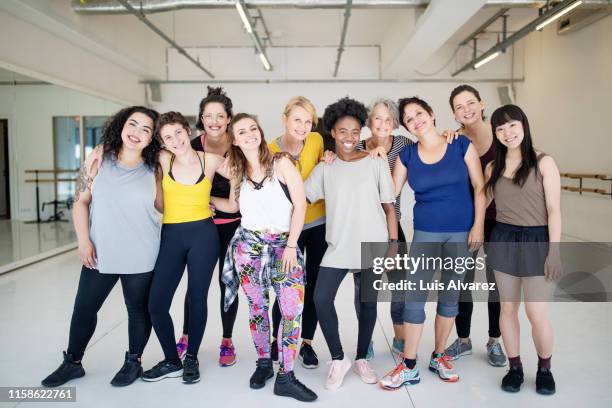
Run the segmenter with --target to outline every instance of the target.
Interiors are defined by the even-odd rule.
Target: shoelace
[[[233,345],[226,345],[222,344],[220,347],[221,350],[220,353],[223,356],[232,356],[234,353],[234,349]]]
[[[188,370],[197,367],[197,360],[189,358],[185,358],[183,365],[184,369]]]
[[[442,356],[436,359],[438,361],[443,364],[445,368],[450,369],[454,368],[450,362],[450,358],[448,355],[444,354]]]
[[[502,351],[501,344],[497,342],[495,342],[489,346],[493,354],[499,355],[503,354]]]
[[[339,361],[341,360],[333,360],[326,363],[331,366],[328,376],[328,378],[331,378],[335,376],[339,370],[340,369],[340,365]]]
[[[402,359],[399,364],[385,375],[386,376],[394,377],[394,376],[398,375],[404,370],[405,366]]]

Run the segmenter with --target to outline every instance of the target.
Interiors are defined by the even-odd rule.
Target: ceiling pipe
[[[340,46],[339,45],[333,76],[337,77],[338,72],[342,54],[345,48],[346,35],[351,14],[352,0],[346,0],[346,6],[344,14],[344,19],[341,37]]]
[[[144,13],[140,12],[133,7],[127,0],[117,0],[121,5],[142,22],[146,25],[153,31],[161,37],[173,47],[177,49],[178,52],[184,56],[200,69],[208,75],[209,77],[214,79],[215,77],[212,73],[205,68],[182,47],[179,45],[156,26],[147,19]]]

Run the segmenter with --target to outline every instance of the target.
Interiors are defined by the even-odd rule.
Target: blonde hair
[[[300,107],[306,110],[312,116],[313,128],[317,126],[318,119],[315,107],[310,100],[305,97],[301,96],[294,96],[289,100],[284,109],[283,114],[284,119],[288,117],[292,109],[296,107]]]

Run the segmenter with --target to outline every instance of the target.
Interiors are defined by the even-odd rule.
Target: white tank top
[[[241,226],[249,230],[256,231],[269,230],[273,232],[289,232],[293,206],[274,173],[272,177],[265,180],[262,188],[258,190],[254,188],[250,181],[244,180],[241,185],[239,198],[240,210],[242,215],[241,222]]]

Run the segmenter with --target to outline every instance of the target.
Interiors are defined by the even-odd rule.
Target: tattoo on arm
[[[74,198],[74,202],[78,201],[80,197],[80,194],[91,188],[91,184],[93,180],[88,171],[86,167],[85,163],[83,163],[78,174],[76,184],[75,194]]]

